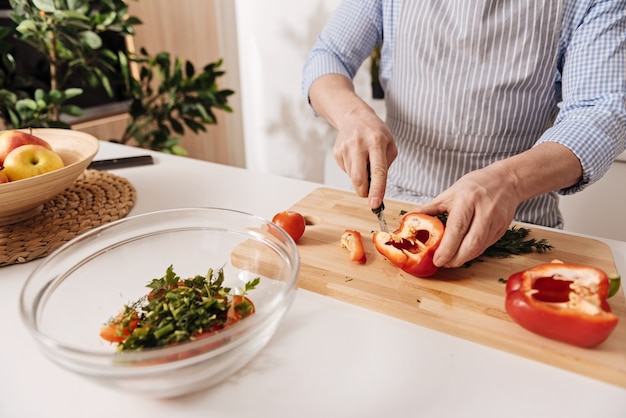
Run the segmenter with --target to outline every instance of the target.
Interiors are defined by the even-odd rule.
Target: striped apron
[[[394,136],[399,153],[389,170],[388,197],[422,204],[438,195],[466,173],[529,149],[554,121],[558,111],[555,89],[557,48],[562,15],[562,0],[404,0],[400,11],[392,71],[385,95],[387,122]],[[549,193],[522,203],[516,211],[515,220],[553,227],[563,227],[556,193]]]

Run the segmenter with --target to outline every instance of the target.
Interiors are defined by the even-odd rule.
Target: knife
[[[372,211],[376,216],[378,220],[381,231],[386,232],[388,232],[388,228],[384,215],[384,208],[385,210],[384,202],[381,202],[381,204],[378,208],[372,209]]]
[[[147,165],[153,164],[152,156],[148,155],[142,155],[138,156],[130,157],[125,157],[109,159],[102,160],[92,161],[87,168],[88,169],[105,170],[110,169],[114,169],[138,166]]]
[[[384,202],[381,201],[381,203],[379,207],[372,209],[372,211],[376,216],[378,220],[380,229],[384,232],[388,232],[388,228],[384,215],[384,208],[385,210]],[[368,193],[369,191],[369,186],[371,182],[370,171],[370,167],[369,162],[367,166],[368,176]]]

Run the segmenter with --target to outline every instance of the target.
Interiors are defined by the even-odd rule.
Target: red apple
[[[0,166],[4,165],[4,161],[10,152],[14,149],[23,145],[32,144],[42,146],[52,151],[51,145],[46,141],[38,137],[26,132],[17,130],[7,130],[0,132]]]
[[[7,183],[9,182],[9,180],[5,172],[4,167],[0,166],[0,184]]]
[[[59,154],[41,145],[27,144],[18,147],[11,151],[6,157],[4,161],[4,170],[10,181],[14,181],[31,177],[53,171],[64,167],[64,163]]]

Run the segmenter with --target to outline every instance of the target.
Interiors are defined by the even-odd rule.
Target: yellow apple
[[[0,166],[4,165],[4,161],[10,152],[16,148],[21,146],[30,144],[39,145],[51,150],[53,149],[48,142],[41,138],[26,132],[17,130],[8,130],[0,132]]]
[[[5,172],[4,167],[0,166],[0,184],[7,183],[9,182],[9,180]]]
[[[6,157],[4,161],[4,170],[10,181],[14,181],[32,177],[59,169],[64,167],[64,163],[59,154],[43,146],[39,145],[28,144],[20,146],[11,151]]]

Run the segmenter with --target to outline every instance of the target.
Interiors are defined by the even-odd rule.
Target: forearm
[[[539,195],[570,186],[578,182],[583,172],[578,159],[570,149],[556,142],[547,142],[538,145],[522,153],[506,159],[498,161],[482,169],[473,171],[465,175],[434,199],[415,210],[432,215],[448,213],[445,235],[435,255],[434,261],[437,266],[457,267],[483,253],[486,248],[500,238],[512,220],[516,209],[522,202]]]
[[[561,39],[567,41],[559,47],[559,62],[562,68],[557,68],[562,77],[560,86],[556,86],[561,95],[558,115],[553,126],[544,132],[538,143],[557,142],[574,151],[582,166],[583,172],[581,181],[561,191],[562,194],[572,194],[580,191],[597,181],[607,172],[616,156],[621,153],[626,145],[626,47],[626,18],[623,1],[589,1],[589,7],[576,13],[565,13],[563,17]],[[580,7],[571,5],[578,2],[570,2],[570,9]]]
[[[509,190],[513,192],[519,202],[553,191],[569,187],[579,182],[582,176],[582,170],[581,163],[573,152],[566,147],[556,142],[545,142],[522,153],[501,161],[496,162],[486,169],[492,171],[493,175],[504,180]]]
[[[392,135],[387,126],[378,116],[372,107],[364,101],[355,93],[353,85],[349,78],[336,74],[329,74],[319,78],[314,82],[309,90],[309,98],[312,108],[338,130],[333,151],[334,156],[340,168],[344,170],[350,178],[357,194],[364,197],[368,195],[370,207],[375,208],[380,206],[385,193],[388,167],[397,156],[397,150]]]
[[[339,131],[348,117],[362,112],[369,113],[375,113],[373,109],[355,93],[354,87],[351,80],[344,76],[337,74],[328,74],[317,79],[311,86],[309,93],[310,104],[315,111],[335,128]]]

